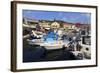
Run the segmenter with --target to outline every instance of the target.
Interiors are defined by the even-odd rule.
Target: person
[[[30,37],[28,38],[32,39],[36,39],[37,37],[33,34],[33,30],[32,29],[29,33],[29,35]]]
[[[82,46],[78,43],[80,42],[78,42],[77,41],[76,46],[77,51],[81,51]]]
[[[36,25],[36,30],[39,31],[41,30],[41,28],[39,24]]]

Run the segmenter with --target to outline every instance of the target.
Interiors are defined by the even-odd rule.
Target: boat
[[[52,42],[45,42],[40,44],[41,47],[42,45],[45,49],[50,50],[59,49],[63,48],[64,44],[62,41],[54,41]]]
[[[28,41],[30,45],[38,45],[44,47],[46,49],[53,49],[51,50],[56,49],[60,49],[64,47],[65,43],[61,40],[58,39],[58,37],[54,32],[50,31],[50,33],[49,31],[47,35],[42,35],[44,36],[38,39],[36,39],[38,38],[34,39],[29,40],[31,39],[27,39],[27,41]],[[32,33],[36,36],[39,36],[34,32]]]
[[[31,45],[39,45],[43,43],[44,43],[43,39],[31,39],[33,40],[28,39],[27,40],[30,46]]]
[[[37,45],[43,47],[48,50],[52,49],[50,50],[56,49],[60,49],[64,47],[65,44],[66,43],[61,40],[51,41],[45,41],[42,39],[33,39],[31,40],[27,39],[27,40],[30,46],[31,45]]]

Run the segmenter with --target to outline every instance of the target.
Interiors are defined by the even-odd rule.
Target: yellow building
[[[60,24],[59,23],[55,21],[55,23],[54,21],[51,25],[51,28],[60,28]]]
[[[75,25],[71,23],[63,23],[63,28],[68,29],[77,29]]]

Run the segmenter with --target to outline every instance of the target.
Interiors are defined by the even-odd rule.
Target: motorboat
[[[42,46],[45,48],[49,50],[58,49],[59,49],[63,48],[64,44],[60,39],[60,41],[56,41],[50,42],[51,41],[42,43],[39,45]]]
[[[44,43],[43,39],[31,39],[33,40],[28,39],[27,40],[30,46],[31,45],[39,45],[43,43]]]
[[[66,46],[65,42],[62,41],[64,40],[59,40],[57,35],[53,32],[48,32],[48,34],[43,36],[44,37],[42,37],[38,39],[37,38],[35,39],[30,39],[32,40],[28,39],[26,40],[28,41],[30,45],[38,45],[44,47],[46,49],[60,49],[64,47],[65,44]],[[39,36],[34,32],[32,33],[36,36]]]
[[[42,39],[33,39],[31,40],[27,39],[27,40],[29,43],[29,45],[38,45],[44,47],[46,49],[60,49],[64,47],[65,44],[66,43],[61,40],[48,41],[45,41],[45,40],[41,38]]]

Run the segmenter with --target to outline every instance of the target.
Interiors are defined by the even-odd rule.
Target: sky
[[[84,13],[80,12],[82,13],[78,12],[67,12],[53,11],[45,11],[31,10],[23,10],[23,17],[24,17],[37,20],[54,20],[54,19],[58,20],[62,20],[67,22],[76,23],[86,24],[90,24],[91,22],[91,13]]]

